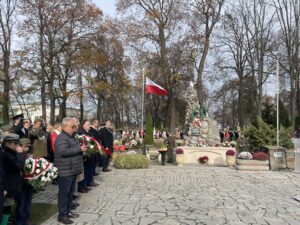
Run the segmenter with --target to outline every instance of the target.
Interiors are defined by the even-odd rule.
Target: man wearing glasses
[[[55,165],[58,169],[59,176],[58,179],[58,185],[59,189],[58,198],[58,206],[59,210],[58,221],[64,224],[71,224],[74,222],[70,219],[79,217],[79,215],[71,212],[73,205],[72,201],[76,183],[76,178],[82,171],[83,165],[83,161],[82,152],[87,151],[87,146],[80,146],[79,142],[75,139],[75,133],[77,128],[75,118],[65,117],[62,122],[62,131],[57,138],[55,142],[54,159]]]

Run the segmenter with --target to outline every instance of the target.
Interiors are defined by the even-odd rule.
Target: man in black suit
[[[101,140],[100,136],[99,129],[100,124],[98,119],[94,118],[96,119],[92,119],[91,122],[90,130],[89,131],[92,135],[99,143],[100,144],[101,144]],[[102,164],[102,159],[101,155],[97,153],[96,155],[95,153],[95,165],[94,172],[93,176],[97,176],[100,174],[95,171],[97,163]]]
[[[22,114],[18,114],[20,115],[15,115],[13,118],[14,123],[13,121],[12,131],[17,134],[18,134],[23,127],[23,123],[24,115]]]
[[[23,127],[19,130],[17,134],[20,136],[20,139],[25,138],[30,139],[29,134],[29,130],[31,125],[31,121],[28,119],[24,119],[23,122]]]
[[[103,159],[103,167],[102,171],[104,172],[108,172],[112,170],[108,169],[109,165],[109,160],[110,162],[111,155],[113,152],[113,131],[111,128],[111,123],[108,119],[105,124],[105,127],[101,128],[99,132],[101,143],[101,145],[107,150],[105,151],[110,153],[105,155]]]

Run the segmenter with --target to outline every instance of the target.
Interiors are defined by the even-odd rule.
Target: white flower
[[[46,167],[46,165],[44,164],[42,164],[42,169],[45,169]]]
[[[90,139],[89,137],[88,137],[86,137],[86,141],[88,141],[89,143]]]
[[[43,176],[42,175],[41,180],[42,182],[46,182],[48,180]]]
[[[31,168],[33,166],[30,164],[26,164],[26,168]]]
[[[90,149],[94,149],[94,145],[90,145]]]
[[[40,173],[41,172],[40,169],[36,169],[36,174]]]
[[[32,161],[30,159],[26,159],[25,162],[27,164],[28,164]]]

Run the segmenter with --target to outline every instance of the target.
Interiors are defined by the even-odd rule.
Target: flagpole
[[[145,130],[144,129],[143,122],[144,124],[144,105],[145,89],[145,79],[144,74],[144,70],[142,67],[142,110],[141,108],[142,112],[141,131]]]
[[[279,90],[280,92],[279,83],[279,61],[277,58],[277,68],[276,75],[277,73],[276,79],[277,77],[276,81],[277,79],[277,100],[276,98],[277,102],[277,138],[276,143],[277,141],[277,147],[279,147]]]

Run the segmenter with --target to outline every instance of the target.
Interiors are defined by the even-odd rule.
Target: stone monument
[[[190,146],[197,147],[208,146],[212,146],[220,141],[219,139],[217,122],[209,118],[207,113],[203,105],[199,101],[195,87],[195,84],[192,81],[186,97],[187,105],[185,120],[185,136],[186,144]]]

